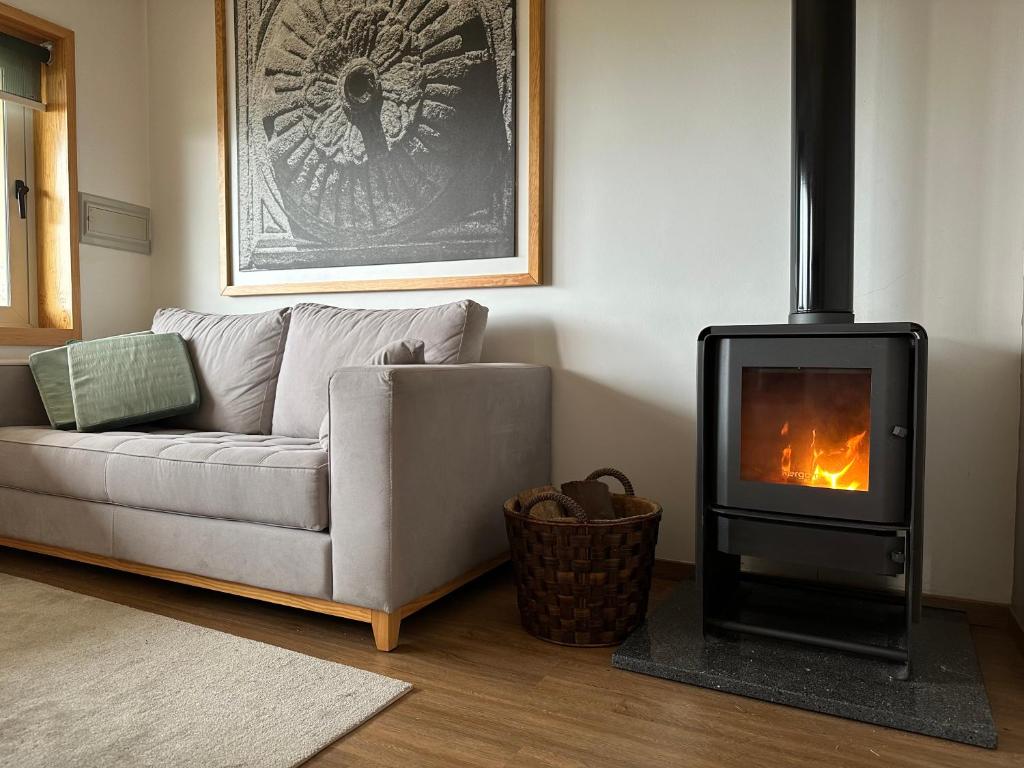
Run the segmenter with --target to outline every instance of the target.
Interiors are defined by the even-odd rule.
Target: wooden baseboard
[[[695,578],[695,565],[692,563],[660,559],[656,559],[654,567],[654,577],[677,581],[691,580]]]
[[[4,537],[0,537],[0,546],[46,555],[197,587],[276,604],[368,623],[372,623],[374,611],[364,607],[335,602],[327,599],[303,596],[167,569],[69,549]],[[455,579],[405,604],[395,614],[403,619],[469,582],[507,561],[508,555],[504,554],[469,570]]]
[[[1024,617],[1018,615],[1018,613],[1011,607],[1009,610],[1009,624],[1008,628],[1010,633],[1013,637],[1021,654],[1024,655]]]
[[[922,599],[922,604],[929,607],[962,611],[967,614],[968,621],[972,626],[989,627],[1007,630],[1013,622],[1010,613],[1010,605],[968,599],[928,594],[923,594]]]
[[[924,594],[921,600],[925,606],[962,611],[967,614],[968,622],[973,626],[989,627],[1019,631],[1024,644],[1024,631],[1011,614],[1010,607],[1005,604],[928,594]],[[695,565],[691,563],[659,559],[655,561],[654,573],[655,577],[678,581],[693,579],[695,575]]]

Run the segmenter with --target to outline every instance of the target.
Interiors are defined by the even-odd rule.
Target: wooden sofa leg
[[[385,652],[391,651],[398,645],[398,641],[401,618],[400,612],[388,613],[383,611],[371,610],[371,624],[377,650]]]

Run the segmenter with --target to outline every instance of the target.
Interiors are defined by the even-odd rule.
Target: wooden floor
[[[1000,749],[990,751],[773,705],[611,669],[609,649],[566,649],[534,640],[519,629],[508,567],[486,576],[403,622],[401,644],[391,655],[374,651],[369,625],[254,602],[225,595],[0,548],[1,571],[406,680],[416,685],[411,694],[310,761],[309,766],[498,767],[686,766],[692,768],[807,766],[921,767],[1024,766],[1024,660],[1006,631],[976,626],[974,634],[999,731]],[[671,582],[657,582],[655,600],[671,589]]]

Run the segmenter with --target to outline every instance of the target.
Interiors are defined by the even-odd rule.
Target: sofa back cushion
[[[404,339],[389,343],[379,350],[367,361],[367,365],[376,366],[410,365],[415,364],[425,364],[425,343],[416,339]]]
[[[406,339],[422,340],[424,344],[424,359],[427,364],[451,364],[480,362],[488,309],[472,301],[465,300],[445,305],[418,309],[392,310],[365,310],[343,309],[314,304],[299,304],[294,307],[282,362],[274,410],[273,433],[282,436],[316,438],[328,404],[328,385],[331,375],[340,368],[365,365],[380,349],[391,342]]]
[[[201,402],[198,412],[175,418],[172,425],[203,431],[243,434],[269,434],[272,426],[275,395],[289,323],[290,309],[282,309],[247,315],[214,315],[179,309],[159,309],[155,315],[152,328],[156,333],[177,332],[186,340],[201,392]]]

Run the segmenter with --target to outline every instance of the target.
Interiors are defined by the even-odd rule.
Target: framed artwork
[[[221,276],[224,295],[243,295],[539,285],[541,281],[544,0],[215,0],[221,200]]]

